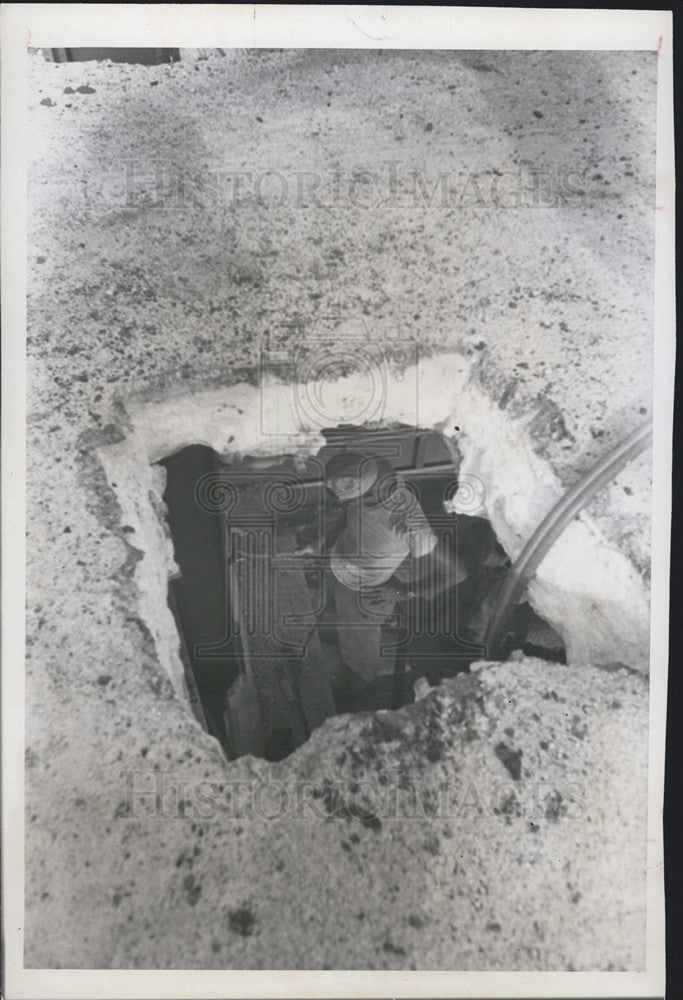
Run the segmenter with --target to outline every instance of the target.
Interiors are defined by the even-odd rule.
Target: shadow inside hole
[[[469,669],[471,662],[485,657],[486,650],[477,643],[491,591],[490,573],[483,565],[492,552],[506,558],[487,519],[476,515],[444,515],[443,498],[457,487],[457,473],[450,450],[440,434],[408,428],[379,431],[342,427],[323,431],[326,441],[315,459],[305,462],[292,458],[238,456],[226,463],[208,446],[191,445],[162,461],[168,479],[164,497],[179,575],[171,581],[168,598],[179,628],[188,691],[194,711],[207,731],[219,739],[230,759],[248,753],[278,761],[292,753],[329,714],[398,708],[415,700],[414,684],[423,677],[430,686]],[[389,650],[387,666],[371,684],[359,686],[341,658],[336,625],[319,605],[316,570],[293,568],[285,592],[283,608],[304,619],[288,633],[293,648],[305,648],[306,656],[284,653],[267,627],[249,620],[248,608],[263,600],[269,584],[267,574],[256,593],[252,579],[240,578],[226,539],[239,523],[240,503],[245,502],[250,515],[255,515],[264,490],[291,475],[304,484],[305,502],[286,505],[274,518],[275,525],[258,536],[285,553],[296,547],[297,533],[325,493],[320,480],[321,461],[332,452],[349,448],[384,457],[418,493],[421,508],[438,536],[446,520],[454,529],[443,544],[453,546],[467,569],[467,579],[434,598],[415,597],[396,602],[396,620],[382,627],[382,641]],[[558,636],[525,604],[516,608],[501,658],[515,649],[564,663],[564,650]],[[198,501],[197,484],[210,475],[234,476],[239,499],[237,510],[222,514]],[[337,683],[331,703],[320,676],[334,660],[339,661],[343,683]],[[246,557],[247,564],[270,566],[274,551],[262,552],[256,547]]]
[[[94,61],[98,62],[105,61],[137,65],[148,65],[153,66],[179,62],[181,57],[180,48],[154,48],[114,47],[108,48],[82,47],[80,48],[58,48],[44,49],[43,54],[47,60],[55,63]]]

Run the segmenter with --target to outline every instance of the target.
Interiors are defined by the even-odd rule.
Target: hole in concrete
[[[302,412],[301,400],[325,399],[325,423],[344,432],[342,424],[365,412],[362,404],[375,384],[371,377],[342,377],[332,382],[289,383],[265,377],[257,386],[245,382],[213,385],[194,392],[167,386],[158,394],[129,399],[118,407],[97,448],[106,479],[116,498],[121,529],[115,533],[126,547],[126,580],[132,564],[135,572],[125,595],[131,610],[150,630],[159,664],[179,701],[193,709],[206,729],[221,738],[226,678],[211,668],[198,683],[184,637],[187,626],[177,608],[175,621],[169,606],[177,596],[177,582],[169,596],[169,579],[179,580],[180,545],[174,545],[170,525],[173,520],[164,501],[169,462],[190,446],[204,449],[204,461],[222,456],[229,462],[268,450],[267,437],[277,439],[272,451],[314,456],[322,444],[317,413]],[[424,428],[437,433],[448,449],[457,482],[474,503],[458,503],[460,528],[472,516],[491,525],[505,550],[516,560],[537,527],[566,492],[547,460],[536,454],[527,417],[514,420],[476,385],[468,360],[454,353],[426,360],[399,381],[387,381],[382,415],[383,427]],[[607,540],[594,520],[584,511],[574,519],[544,558],[528,586],[529,604],[562,635],[568,663],[621,663],[647,674],[649,659],[649,610],[647,589],[626,556]],[[563,659],[562,651],[543,648],[547,640],[528,629],[522,646],[527,653]],[[292,744],[272,740],[258,749],[262,757],[285,757]],[[416,395],[405,392],[407,377],[415,383]],[[412,697],[410,674],[402,696]],[[227,612],[233,611],[229,594],[224,594]],[[239,670],[239,655],[228,666]],[[217,741],[207,736],[213,752]],[[414,419],[419,398],[419,422]]]
[[[402,425],[377,429],[343,425],[322,431],[321,447],[311,456],[259,456],[237,453],[222,458],[210,446],[191,445],[160,461],[166,472],[165,505],[179,573],[169,583],[169,602],[179,630],[188,691],[196,716],[233,759],[249,752],[275,761],[290,755],[329,714],[398,708],[446,677],[468,670],[471,663],[487,655],[481,643],[486,617],[510,563],[487,518],[466,512],[458,449],[438,432]],[[383,503],[401,483],[418,502],[437,540],[437,549],[465,567],[467,574],[457,585],[445,575],[439,594],[427,594],[421,583],[392,576],[385,587],[396,585],[396,595],[383,605],[381,634],[382,664],[374,681],[360,685],[340,653],[340,616],[326,584],[330,550],[348,515],[324,484],[324,464],[334,453],[360,452],[377,462],[378,482],[386,483]],[[565,652],[558,634],[525,603],[517,607],[502,657],[519,648],[526,653],[565,663]],[[312,543],[319,555],[291,556]]]

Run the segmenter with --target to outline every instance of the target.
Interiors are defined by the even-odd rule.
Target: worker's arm
[[[344,527],[346,515],[343,507],[330,492],[320,498],[321,507],[311,517],[309,523],[296,529],[297,547],[294,554],[301,555],[319,555],[329,550]]]
[[[468,575],[464,561],[458,559],[457,552],[450,545],[438,540],[418,502],[407,501],[407,510],[406,525],[408,532],[408,543],[413,560],[414,574],[410,596],[422,596],[431,598],[463,581]]]
[[[465,580],[468,574],[465,566],[449,546],[436,544],[431,552],[415,559],[416,580],[408,595],[413,596],[433,597],[444,591],[453,587]]]

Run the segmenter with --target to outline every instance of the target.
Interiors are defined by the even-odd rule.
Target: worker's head
[[[375,482],[378,474],[376,462],[367,456],[356,452],[348,451],[332,455],[325,465],[325,482],[328,488],[342,501],[352,500],[365,494]]]

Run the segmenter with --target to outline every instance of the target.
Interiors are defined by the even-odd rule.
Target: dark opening
[[[144,65],[158,65],[180,61],[180,48],[136,48],[132,47],[102,48],[89,47],[91,48],[54,48],[42,51],[49,53],[50,61],[57,62],[101,61],[108,60],[117,63]]]
[[[451,452],[440,434],[408,427],[386,430],[340,427],[324,431],[325,445],[307,461],[290,456],[267,458],[241,455],[224,463],[211,448],[194,444],[163,460],[168,479],[164,499],[180,575],[170,583],[169,601],[179,628],[189,690],[195,711],[205,728],[220,740],[230,758],[249,752],[272,760],[285,758],[331,713],[401,707],[415,699],[415,690],[463,671],[488,652],[481,644],[486,615],[510,564],[487,519],[475,515],[445,514],[443,500],[453,498],[459,483]],[[388,665],[372,683],[338,682],[333,695],[321,678],[331,661],[341,661],[335,617],[323,603],[321,562],[293,563],[287,554],[311,537],[311,526],[330,497],[322,481],[322,463],[329,455],[346,449],[378,457],[409,486],[445,552],[455,552],[468,571],[466,579],[435,596],[403,591],[380,633]],[[564,663],[561,639],[526,603],[516,607],[502,656],[516,649]],[[271,628],[250,613],[252,608],[270,607],[268,601],[277,603],[278,626]],[[275,597],[268,589],[276,563],[282,567]],[[324,530],[334,533],[334,517],[328,518]]]

